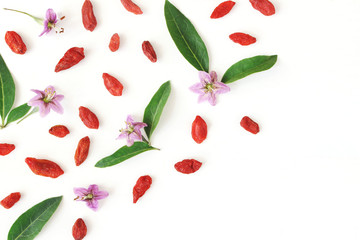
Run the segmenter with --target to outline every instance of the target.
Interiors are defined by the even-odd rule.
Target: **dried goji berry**
[[[215,8],[210,17],[210,18],[215,19],[220,18],[224,16],[229,13],[235,4],[235,2],[231,1],[225,1],[220,4]]]
[[[0,155],[4,156],[9,154],[10,153],[15,149],[15,145],[13,144],[1,143],[0,146]]]
[[[257,134],[259,131],[259,125],[247,116],[244,116],[241,121],[240,124],[244,129],[254,134]]]
[[[56,66],[55,71],[56,72],[57,72],[68,69],[77,64],[83,59],[85,58],[84,52],[84,48],[74,47],[68,50],[60,60]]]
[[[121,96],[122,94],[123,89],[123,85],[114,77],[106,73],[103,73],[102,78],[103,76],[104,84],[105,86],[108,91],[114,96]]]
[[[56,125],[54,126],[49,129],[49,133],[57,137],[62,138],[69,134],[70,132],[66,126],[62,125]]]
[[[27,50],[27,48],[20,35],[14,31],[7,31],[5,35],[5,41],[12,51],[17,54],[25,54],[25,53]]]
[[[87,232],[87,227],[85,223],[82,218],[78,218],[74,224],[72,230],[72,234],[75,240],[81,240],[86,236]]]
[[[82,21],[84,26],[86,30],[93,31],[97,25],[97,21],[93,11],[93,6],[90,0],[85,0],[85,1],[82,7]]]
[[[250,0],[251,5],[252,3],[253,8],[259,11],[264,15],[269,16],[275,14],[275,8],[273,4],[270,1],[266,0]]]
[[[20,200],[21,196],[20,192],[15,192],[13,193],[12,193],[5,198],[0,202],[0,206],[1,204],[4,208],[8,209],[10,208],[16,203]]]
[[[86,126],[91,129],[98,129],[99,127],[99,121],[96,115],[91,111],[88,108],[81,106],[79,108],[79,116],[82,121],[84,124]]]
[[[151,62],[156,62],[157,60],[157,56],[150,42],[148,41],[144,41],[142,44],[142,49],[145,55]]]
[[[142,176],[137,180],[136,184],[133,189],[133,203],[136,203],[140,197],[142,197],[145,193],[150,187],[152,183],[152,178],[148,175],[144,175],[146,176]]]
[[[78,166],[82,164],[86,159],[88,155],[90,144],[90,140],[88,136],[87,136],[83,138],[79,141],[75,154],[75,156],[74,157],[76,166]]]
[[[196,117],[192,124],[192,129],[191,131],[192,137],[196,143],[200,144],[201,143],[206,139],[207,135],[207,125],[205,121],[199,116],[196,116]]]
[[[38,159],[29,157],[24,160],[32,171],[34,173],[37,175],[54,178],[56,178],[63,174],[64,172],[59,165],[52,161],[44,159]]]
[[[113,34],[110,40],[109,47],[109,49],[113,52],[117,51],[119,49],[120,43],[120,38],[118,34],[119,33],[114,33],[116,34]]]
[[[243,33],[238,32],[230,35],[229,38],[236,43],[238,43],[244,46],[246,46],[252,44],[256,42],[256,38],[251,36],[251,35]]]
[[[186,159],[182,161],[175,164],[174,166],[177,171],[182,173],[187,174],[193,173],[199,170],[199,169],[202,165],[202,163],[194,159]]]
[[[131,12],[137,15],[138,15],[143,13],[139,6],[138,6],[130,0],[121,0],[121,2],[127,11]]]

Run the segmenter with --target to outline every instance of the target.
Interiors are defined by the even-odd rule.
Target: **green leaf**
[[[225,73],[221,81],[224,83],[230,83],[243,78],[251,74],[258,72],[264,71],[269,69],[276,63],[277,59],[277,55],[268,56],[264,56],[260,55],[262,56],[257,56],[250,58],[244,59],[232,65]]]
[[[21,215],[14,223],[11,228],[8,234],[8,240],[31,240],[35,238],[40,232],[44,226],[48,221],[58,207],[62,199],[62,195],[58,197],[50,198],[43,201],[34,206]]]
[[[170,94],[171,90],[171,88],[170,81],[168,81],[163,84],[162,84],[149,103],[145,109],[144,113],[143,122],[147,124],[147,127],[144,128],[149,140],[158,123],[165,105]]]
[[[209,72],[209,59],[206,47],[203,41],[190,21],[172,4],[167,0],[166,0],[164,10],[167,27],[170,34],[178,49],[187,61],[197,69],[197,70],[202,71]]]
[[[116,152],[109,156],[102,159],[96,163],[95,167],[102,168],[103,168],[115,165],[120,163],[130,158],[146,151],[158,149],[151,146],[144,142],[134,142],[134,144],[133,145],[129,147],[125,145],[116,151]]]
[[[19,106],[11,110],[7,118],[7,122],[6,125],[17,120],[21,118],[27,114],[31,108],[31,106],[27,105],[27,103],[24,104]]]
[[[2,120],[2,124],[4,124],[6,116],[7,116],[13,105],[15,97],[15,85],[9,69],[8,69],[4,60],[0,53],[0,115]]]

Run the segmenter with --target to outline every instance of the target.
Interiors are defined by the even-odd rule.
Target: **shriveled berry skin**
[[[210,17],[211,19],[215,19],[220,18],[228,14],[234,6],[235,4],[235,2],[231,1],[226,1],[221,3],[215,8]]]
[[[120,35],[119,37],[118,33],[114,33],[116,34],[113,34],[110,40],[109,47],[110,51],[114,52],[118,50],[120,45]]]
[[[82,21],[85,29],[90,31],[92,32],[95,28],[97,25],[97,21],[93,11],[93,6],[90,0],[85,0],[85,1],[82,7]]]
[[[7,155],[12,152],[15,148],[15,145],[14,144],[2,143],[0,145],[0,155],[3,156]]]
[[[89,152],[90,144],[90,138],[87,136],[83,138],[79,141],[75,154],[75,156],[74,157],[76,166],[80,166],[87,158]]]
[[[143,14],[143,13],[140,7],[134,3],[130,0],[121,0],[121,2],[127,11],[128,11],[137,15],[139,15]]]
[[[82,218],[78,218],[74,224],[72,229],[72,233],[74,240],[81,240],[86,236],[87,232],[87,227],[83,219]]]
[[[106,88],[109,92],[111,95],[116,96],[122,96],[123,86],[120,81],[119,81],[114,77],[109,74],[105,73],[103,73],[102,78],[103,76],[104,84]]]
[[[55,178],[56,178],[60,176],[65,173],[64,172],[59,165],[52,161],[44,159],[38,159],[29,157],[25,159],[25,161],[31,170],[34,174],[46,177]]]
[[[54,126],[49,129],[49,133],[57,137],[62,138],[69,134],[70,132],[66,126],[62,125],[56,125]]]
[[[99,121],[96,115],[91,111],[88,108],[81,106],[79,108],[79,116],[82,121],[84,124],[86,126],[91,129],[98,129],[99,127]]]
[[[55,68],[55,72],[59,72],[68,69],[77,64],[82,60],[85,58],[84,52],[84,48],[74,47],[72,48],[70,48],[59,61]]]
[[[199,144],[201,143],[206,139],[207,135],[207,125],[205,121],[199,116],[196,116],[195,120],[193,121],[192,126],[191,134],[194,141]]]
[[[266,0],[250,0],[251,5],[252,3],[253,8],[259,11],[264,15],[266,16],[270,16],[274,14],[275,14],[275,8],[273,4],[270,1]]]
[[[9,209],[16,203],[20,200],[21,196],[20,192],[15,192],[13,193],[12,193],[5,198],[1,201],[0,200],[0,205],[2,205],[5,209]]]
[[[256,42],[256,38],[248,34],[243,33],[239,32],[238,32],[230,35],[229,38],[236,43],[238,43],[244,46],[250,45]]]
[[[152,183],[152,178],[148,175],[144,175],[146,176],[142,176],[137,180],[136,184],[133,189],[133,203],[136,203],[140,197],[142,197],[145,193],[150,187]]]
[[[23,55],[24,54],[26,53],[27,49],[27,48],[20,35],[14,31],[7,31],[5,35],[5,41],[9,47],[14,53]]]
[[[155,63],[157,60],[157,56],[155,50],[154,51],[153,47],[149,41],[144,41],[142,44],[142,48],[143,52],[148,59],[152,62]]]
[[[202,165],[202,163],[194,159],[186,159],[182,161],[175,164],[174,166],[177,171],[186,174],[190,174],[195,172],[199,170]]]
[[[244,116],[241,121],[240,124],[244,129],[254,134],[256,134],[260,131],[259,126],[259,125],[250,118],[248,116]]]

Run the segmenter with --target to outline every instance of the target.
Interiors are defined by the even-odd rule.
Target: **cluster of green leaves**
[[[141,153],[151,150],[158,150],[158,149],[150,145],[150,140],[153,133],[155,129],[159,122],[162,113],[171,91],[170,81],[168,81],[162,84],[158,90],[154,95],[145,109],[143,117],[143,122],[147,124],[144,130],[145,130],[147,136],[148,142],[136,142],[131,146],[129,147],[125,145],[119,149],[111,155],[104,158],[98,161],[94,167],[103,168],[115,165],[124,161]]]
[[[164,10],[167,27],[170,34],[175,44],[180,52],[188,62],[198,70],[201,71],[209,72],[209,59],[206,47],[203,41],[193,25],[188,18],[184,15],[172,4],[167,0],[166,0]],[[227,84],[243,78],[251,74],[270,69],[277,61],[277,55],[265,56],[260,55],[250,58],[244,59],[232,65],[224,74],[221,81]]]
[[[22,214],[13,224],[9,231],[8,236],[8,240],[33,240],[40,232],[45,225],[47,223],[58,207],[62,199],[62,195],[58,197],[55,197],[47,199],[37,204]]]
[[[12,109],[14,103],[15,97],[15,84],[13,80],[12,76],[4,60],[0,54],[0,112],[1,122],[0,129],[6,127],[10,123],[15,121],[23,117],[28,113],[31,108],[26,103],[17,107]]]

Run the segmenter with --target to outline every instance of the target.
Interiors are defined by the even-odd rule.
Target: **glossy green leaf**
[[[264,71],[269,69],[276,63],[277,59],[277,55],[267,56],[259,55],[261,56],[257,56],[250,58],[244,59],[232,65],[225,73],[221,81],[224,83],[230,83],[243,78],[251,74],[258,72]]]
[[[23,117],[28,113],[31,108],[27,103],[24,104],[19,106],[11,110],[7,118],[7,123],[5,124],[8,124],[17,120]]]
[[[197,69],[197,70],[202,71],[209,72],[209,59],[207,50],[205,45],[192,23],[172,4],[167,0],[166,0],[164,10],[167,27],[170,34],[178,49],[187,61]]]
[[[134,144],[133,145],[129,147],[125,145],[119,149],[111,155],[106,157],[102,159],[96,163],[95,167],[102,168],[109,167],[120,163],[130,158],[146,151],[158,149],[151,146],[144,142],[134,142]]]
[[[9,70],[4,60],[0,54],[0,114],[2,121],[2,125],[4,124],[6,116],[7,116],[13,105],[15,97],[15,85],[13,79]]]
[[[149,103],[145,109],[143,118],[143,122],[147,124],[147,127],[144,128],[149,140],[159,121],[163,110],[171,91],[171,88],[170,81],[168,81],[163,84],[162,84]]]
[[[44,226],[48,221],[58,207],[62,199],[62,195],[58,197],[50,198],[43,201],[34,206],[21,215],[14,223],[11,228],[8,234],[8,240],[31,240],[35,238],[40,232]]]

